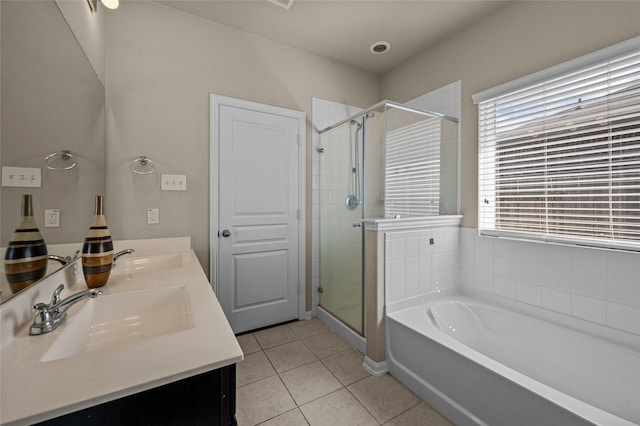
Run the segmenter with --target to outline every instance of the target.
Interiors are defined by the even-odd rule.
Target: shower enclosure
[[[364,235],[363,218],[391,218],[446,215],[458,213],[458,127],[456,119],[431,112],[423,111],[388,101],[383,101],[350,118],[319,131],[319,162],[318,177],[320,270],[319,277],[320,307],[332,315],[360,335],[365,336],[364,323]]]

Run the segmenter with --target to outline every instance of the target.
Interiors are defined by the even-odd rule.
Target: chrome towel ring
[[[130,167],[132,172],[136,174],[143,175],[152,174],[155,170],[155,163],[148,158],[144,156],[140,156],[132,161]],[[147,169],[149,170],[144,170]]]
[[[45,165],[49,170],[60,171],[73,169],[77,165],[77,161],[75,157],[71,153],[69,150],[61,150],[63,151],[56,152],[49,155],[45,158]],[[58,157],[64,162],[71,161],[71,165],[64,167],[56,167],[51,165],[50,161]]]

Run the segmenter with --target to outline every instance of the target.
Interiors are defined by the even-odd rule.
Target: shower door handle
[[[222,236],[226,238],[228,238],[231,234],[229,230],[223,230],[222,232]]]

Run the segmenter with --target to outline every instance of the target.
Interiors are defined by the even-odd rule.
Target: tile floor
[[[263,425],[267,426],[284,425],[292,426],[303,425],[387,425],[401,426],[424,425],[452,425],[445,418],[388,374],[380,377],[371,376],[362,366],[363,356],[318,319],[295,322],[239,336],[238,340],[245,355],[245,360],[237,365],[237,418],[239,426]]]

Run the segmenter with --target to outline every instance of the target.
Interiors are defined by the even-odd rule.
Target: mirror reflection
[[[80,248],[91,221],[95,194],[104,194],[105,104],[104,88],[55,2],[51,0],[38,1],[0,1],[1,33],[1,119],[0,157],[4,175],[11,175],[13,179],[3,180],[0,217],[0,244],[3,260],[8,242],[21,220],[21,204],[24,194],[32,194],[34,220],[46,244],[50,257],[45,276],[58,269]],[[6,300],[14,294],[9,287],[3,265],[0,301]],[[31,183],[32,174],[40,177],[40,186],[36,177],[33,186],[19,186]]]

